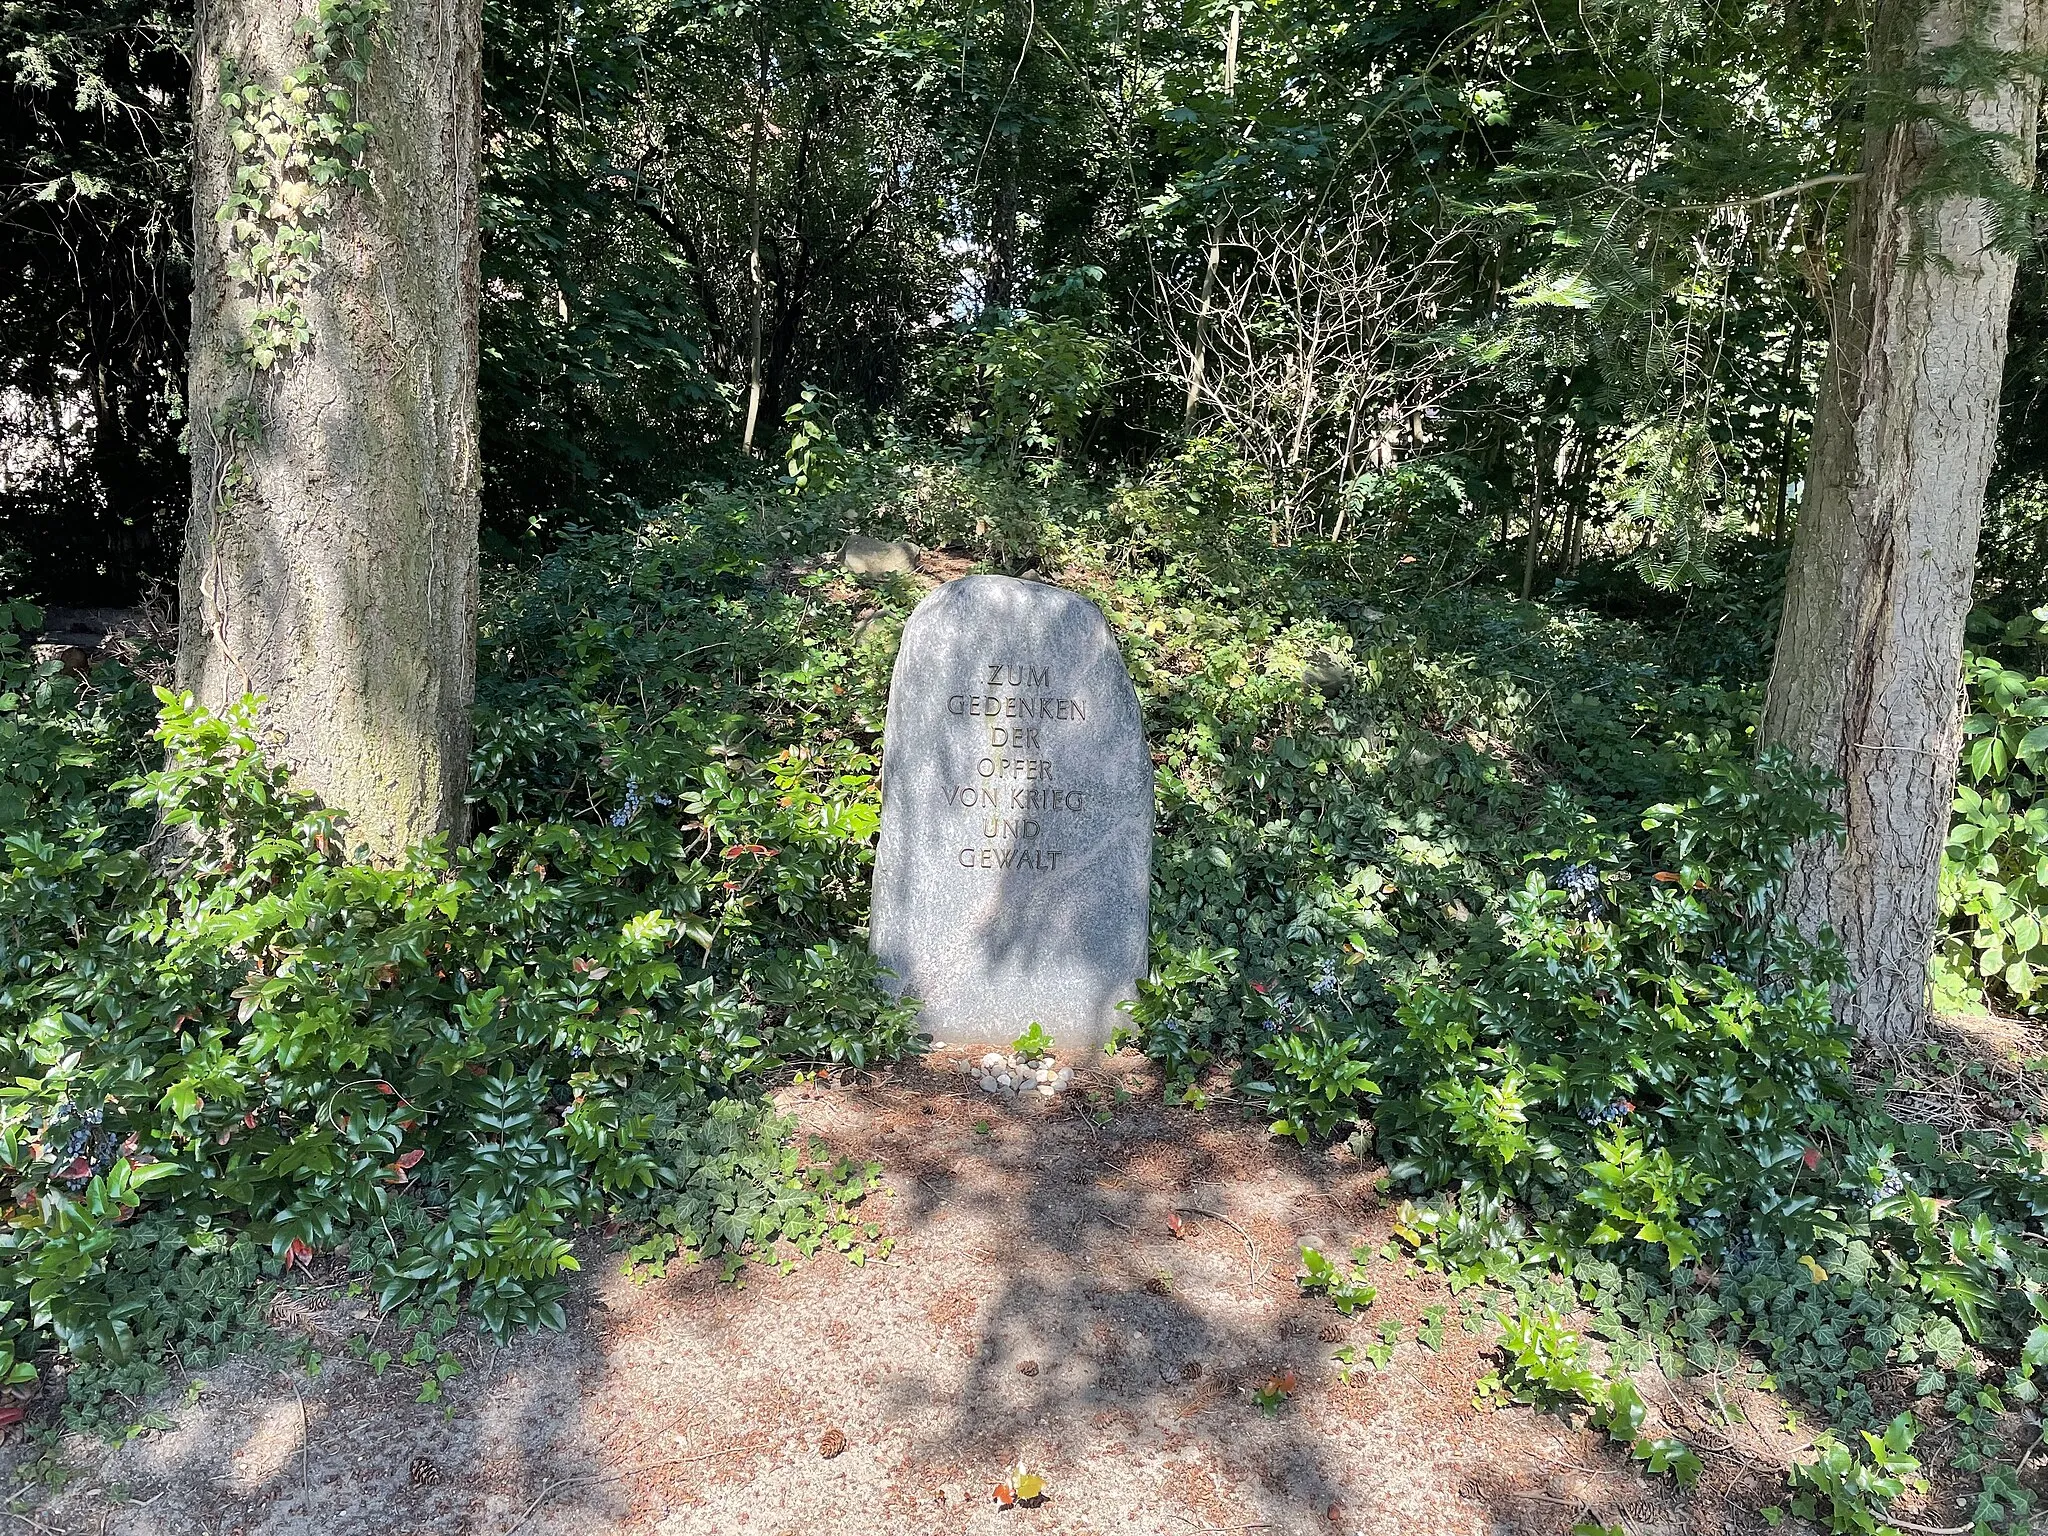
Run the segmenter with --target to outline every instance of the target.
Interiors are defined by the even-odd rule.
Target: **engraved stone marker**
[[[969,576],[944,584],[922,600],[907,622],[893,674],[885,733],[882,818],[873,889],[871,947],[902,989],[923,1000],[922,1025],[947,1041],[1007,1041],[1035,1021],[1064,1048],[1100,1046],[1124,1017],[1117,1008],[1147,969],[1153,774],[1135,693],[1106,622],[1091,602],[1058,587],[997,576]]]

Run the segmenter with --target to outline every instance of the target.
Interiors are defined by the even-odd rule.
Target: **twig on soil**
[[[1248,1253],[1248,1283],[1257,1286],[1257,1249],[1251,1237],[1233,1221],[1217,1212],[1205,1208],[1185,1206],[1173,1208],[1178,1212],[1206,1217],[1220,1222],[1238,1235],[1245,1243]]]
[[[1976,1522],[1947,1527],[1937,1527],[1916,1523],[1889,1512],[1883,1518],[1885,1523],[1926,1536],[1967,1536],[1976,1529]]]
[[[733,1448],[729,1445],[705,1452],[659,1460],[622,1469],[556,1480],[538,1493],[514,1523],[501,1532],[499,1536],[514,1536],[541,1506],[560,1492],[574,1486],[619,1480],[655,1470],[710,1459],[727,1454]]]
[[[2048,1431],[2044,1431],[2043,1435],[2036,1440],[2021,1457],[2014,1472],[2016,1477],[2024,1473],[2027,1469],[2033,1458],[2048,1442]]]

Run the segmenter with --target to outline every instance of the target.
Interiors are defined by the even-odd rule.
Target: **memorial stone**
[[[1062,1047],[1097,1047],[1108,1040],[1147,965],[1153,776],[1135,692],[1103,615],[1087,600],[1054,586],[997,576],[967,576],[940,586],[917,606],[905,628],[893,674],[885,733],[882,816],[873,893],[870,945],[899,988],[923,1001],[922,1027],[947,1041],[1005,1041],[1035,1021]]]

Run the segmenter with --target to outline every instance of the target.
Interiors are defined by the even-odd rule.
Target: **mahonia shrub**
[[[6,862],[0,873],[0,1151],[11,1193],[0,1253],[0,1383],[25,1380],[45,1342],[82,1357],[118,1357],[148,1343],[150,1298],[118,1256],[146,1226],[157,1252],[200,1256],[232,1234],[255,1244],[272,1275],[345,1247],[388,1307],[463,1299],[492,1330],[559,1322],[574,1226],[680,1186],[648,1097],[703,1106],[793,1067],[870,1064],[911,1048],[914,1007],[890,999],[858,939],[875,814],[873,741],[854,718],[867,692],[848,657],[804,640],[812,604],[766,591],[758,577],[787,541],[776,521],[715,501],[604,539],[586,539],[497,585],[485,625],[474,791],[479,833],[461,848],[430,841],[390,868],[351,855],[345,823],[298,792],[263,752],[250,700],[221,716],[160,690],[154,740],[140,728],[149,695],[112,667],[87,680],[29,661],[12,635],[0,655],[0,721],[16,741],[0,803]]]
[[[2048,1010],[2048,676],[2029,676],[1986,654],[1970,654],[1964,667],[1972,710],[1966,720],[1962,770],[1941,876],[1940,911],[1946,925],[1934,963],[1937,1000],[1949,1007],[1996,1004],[2035,1017]],[[2048,633],[2048,607],[2028,617],[2025,634]]]
[[[1572,836],[1528,857],[1528,874],[1490,912],[1492,935],[1443,972],[1371,977],[1333,960],[1304,987],[1259,985],[1260,1028],[1251,1039],[1243,1079],[1278,1131],[1306,1141],[1369,1123],[1393,1178],[1417,1192],[1461,1183],[1515,1197],[1554,1225],[1554,1240],[1655,1245],[1674,1267],[1758,1222],[1794,1229],[1815,1213],[1823,1190],[1806,1158],[1821,1128],[1839,1120],[1850,1095],[1843,1071],[1851,1044],[1830,1013],[1829,984],[1843,980],[1837,951],[1805,939],[1779,914],[1777,897],[1795,847],[1837,829],[1821,779],[1769,753],[1756,766],[1734,758],[1707,765],[1701,793],[1642,814],[1635,838],[1602,831],[1555,795],[1550,809]]]
[[[1402,988],[1394,1023],[1370,1040],[1384,1092],[1373,1117],[1398,1178],[1433,1187],[1463,1178],[1511,1191],[1585,1241],[1654,1243],[1675,1267],[1730,1230],[1761,1222],[1794,1229],[1820,1202],[1805,1152],[1851,1097],[1843,1071],[1851,1042],[1831,1015],[1829,985],[1846,979],[1836,950],[1804,939],[1778,909],[1782,881],[1799,844],[1838,831],[1820,777],[1768,752],[1756,766],[1735,759],[1709,766],[1703,793],[1647,812],[1637,840],[1589,835],[1544,857],[1498,912],[1503,950],[1481,969],[1450,984],[1426,977]]]

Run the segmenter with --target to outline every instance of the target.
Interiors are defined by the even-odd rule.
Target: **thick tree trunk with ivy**
[[[347,815],[351,837],[385,860],[435,831],[461,833],[473,694],[478,542],[478,169],[481,89],[479,0],[200,0],[195,36],[195,268],[189,392],[193,501],[180,578],[179,684],[212,708],[258,693],[265,729],[299,784]],[[255,184],[260,194],[225,221],[219,212]],[[295,112],[289,84],[314,82]],[[283,134],[259,131],[295,116],[305,121]],[[294,278],[292,251],[308,253]]]
[[[1989,200],[1962,178],[1970,146],[1934,127],[1935,114],[1961,111],[1979,132],[2005,136],[2006,177],[2031,186],[2039,86],[1992,71],[1966,89],[1921,97],[1933,110],[1877,113],[1867,136],[1835,298],[1833,323],[1762,735],[1840,776],[1846,840],[1802,849],[1787,892],[1790,910],[1809,933],[1829,924],[1842,939],[1853,980],[1836,1007],[1866,1040],[1909,1040],[1925,1027],[1939,864],[1954,792],[1961,723],[1961,656],[1987,477],[1992,463],[2017,243]],[[1879,80],[1927,79],[1940,51],[1968,38],[2008,55],[2038,51],[2048,37],[2048,0],[1888,0],[1875,29]]]

